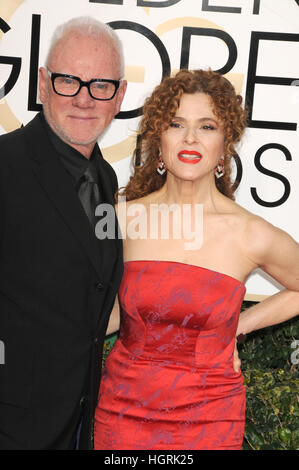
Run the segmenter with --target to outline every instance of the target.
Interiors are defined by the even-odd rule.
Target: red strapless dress
[[[99,394],[99,400],[95,415],[94,436],[95,449],[110,450],[148,450],[241,449],[245,422],[245,391],[241,374],[233,371],[233,355],[236,331],[241,304],[245,293],[245,286],[239,281],[229,276],[204,268],[177,262],[161,261],[132,261],[125,263],[125,270],[119,293],[121,309],[121,325],[120,336],[107,359]]]

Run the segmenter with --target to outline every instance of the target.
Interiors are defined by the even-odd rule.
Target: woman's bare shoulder
[[[225,207],[223,220],[227,230],[229,230],[238,238],[240,243],[243,247],[253,251],[258,250],[264,250],[271,237],[282,231],[260,216],[249,211],[233,201],[230,201]]]
[[[232,229],[236,230],[242,234],[242,231],[247,229],[248,225],[252,223],[254,224],[255,219],[259,217],[244,208],[234,201],[225,198],[223,205],[220,208],[220,213],[222,216],[223,222],[226,226],[227,229]]]
[[[247,211],[243,216],[242,230],[240,232],[242,245],[248,256],[258,264],[262,264],[269,258],[273,258],[275,250],[286,249],[286,247],[291,247],[296,245],[296,243],[290,235],[282,229],[274,225],[262,217]]]

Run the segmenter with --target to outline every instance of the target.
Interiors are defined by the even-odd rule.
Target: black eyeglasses
[[[80,91],[83,86],[87,86],[89,94],[93,99],[100,100],[109,100],[113,99],[120,85],[120,80],[102,79],[93,79],[89,81],[82,81],[79,77],[71,75],[58,73],[54,73],[49,70],[48,69],[48,73],[51,79],[52,84],[54,92],[59,95],[69,97],[76,96]]]

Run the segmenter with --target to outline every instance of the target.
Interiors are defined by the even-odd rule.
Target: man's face
[[[39,77],[40,97],[44,110],[45,116],[50,126],[61,139],[89,158],[95,143],[108,126],[114,117],[119,112],[126,88],[126,82],[122,81],[116,94],[112,100],[106,101],[95,100],[90,96],[86,87],[82,87],[78,95],[71,97],[59,96],[54,92],[50,78],[45,68],[41,68]],[[51,55],[48,67],[52,73],[63,73],[80,77],[84,82],[96,78],[119,80],[120,76],[118,59],[114,49],[107,37],[103,35],[100,39],[93,36],[87,37],[72,32],[58,42]]]

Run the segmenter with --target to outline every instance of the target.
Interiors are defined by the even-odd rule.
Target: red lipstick
[[[194,164],[198,163],[202,159],[202,155],[198,152],[196,151],[184,150],[180,152],[179,151],[178,158],[179,160],[184,163]]]

